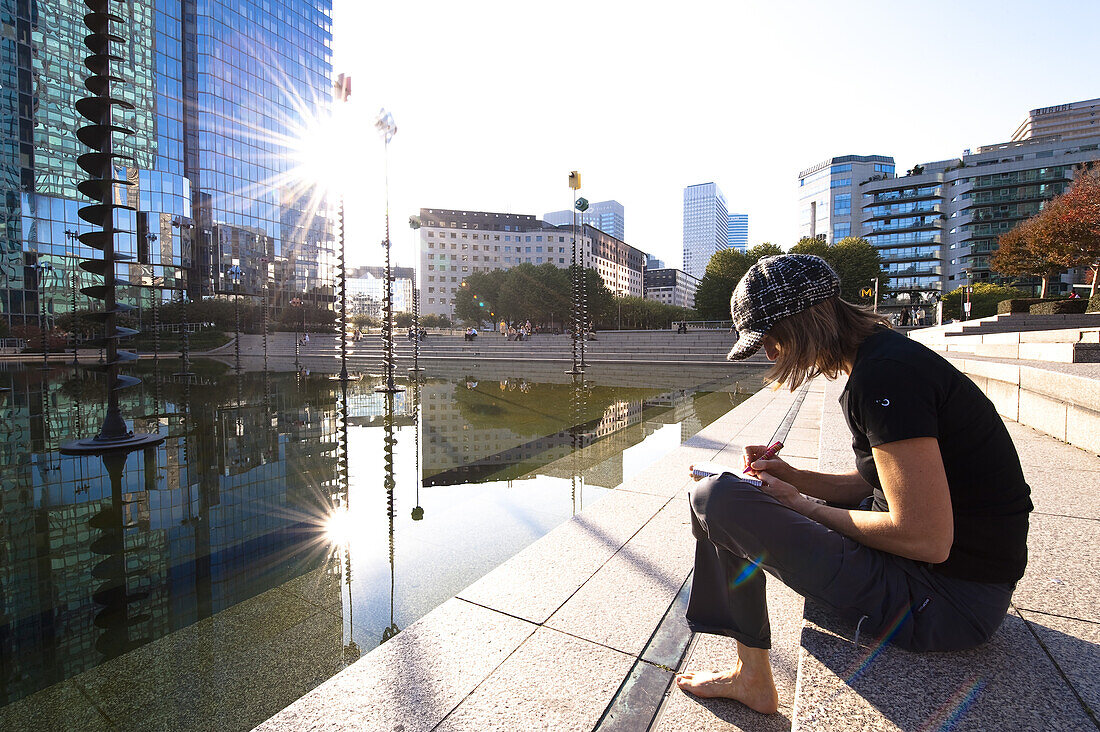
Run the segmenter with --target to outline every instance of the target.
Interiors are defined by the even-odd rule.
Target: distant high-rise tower
[[[861,206],[859,187],[864,182],[893,178],[895,172],[894,157],[879,155],[846,155],[830,158],[799,173],[799,196],[801,208],[800,236],[818,238],[827,243],[835,243],[858,232],[860,228]]]
[[[647,270],[661,269],[665,269],[665,263],[661,260],[647,253],[646,258],[646,264],[645,266]]]
[[[714,182],[685,186],[683,197],[683,271],[697,278],[702,278],[711,257],[718,251],[729,247],[728,234],[729,219],[725,197]]]
[[[730,213],[728,216],[728,247],[740,251],[746,251],[748,248],[748,240],[749,218],[748,214],[742,214]]]
[[[579,223],[590,225],[622,241],[625,240],[625,223],[624,208],[622,204],[614,200],[609,200],[590,204],[587,210],[579,216]],[[543,221],[557,226],[564,225],[569,225],[573,223],[573,210],[562,210],[548,213],[543,216]]]

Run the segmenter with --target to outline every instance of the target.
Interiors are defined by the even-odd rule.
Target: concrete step
[[[1029,564],[1003,625],[986,645],[964,652],[913,654],[865,636],[857,646],[853,623],[808,600],[801,634],[792,730],[1042,729],[1073,730],[1095,729],[1100,697],[1094,671],[1099,662],[1096,599],[1100,591],[1100,576],[1091,569],[1100,563],[1100,505],[1093,490],[1084,497],[1063,491],[1064,485],[1095,487],[1100,470],[1100,458],[1013,423],[1007,424],[1021,459],[1036,508],[1029,536]],[[846,429],[829,429],[844,422],[836,398],[844,384],[840,380],[826,387],[819,445],[821,470],[840,471],[853,467]],[[1007,364],[994,364],[1006,375]]]

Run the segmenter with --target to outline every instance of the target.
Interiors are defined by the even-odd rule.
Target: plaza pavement
[[[1100,457],[1012,421],[1007,421],[1033,491],[1029,565],[1004,625],[985,647],[961,653],[915,655],[867,640],[856,648],[850,627],[769,577],[768,589],[775,642],[773,658],[780,695],[780,713],[767,718],[727,700],[698,700],[670,685],[675,668],[723,667],[735,662],[735,647],[731,639],[702,635],[692,638],[682,620],[694,548],[685,497],[687,465],[703,459],[738,464],[742,446],[784,436],[786,459],[802,467],[841,470],[851,465],[849,436],[836,400],[843,383],[819,379],[798,392],[762,390],[667,456],[263,724],[257,729],[472,730],[500,729],[601,730],[899,730],[964,729],[1069,730],[1098,729],[1100,644]]]

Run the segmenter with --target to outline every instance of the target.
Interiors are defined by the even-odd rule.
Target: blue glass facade
[[[231,290],[224,272],[235,263],[243,269],[242,292],[259,293],[269,270],[273,271],[276,308],[295,296],[321,306],[332,302],[336,247],[328,201],[313,187],[293,178],[290,144],[331,100],[331,1],[287,1],[183,0],[185,124],[185,168],[197,191],[195,202],[196,281],[204,295]]]
[[[327,203],[309,187],[289,181],[286,139],[329,102],[331,66],[331,2],[220,2],[216,0],[129,0],[117,29],[128,41],[114,72],[127,80],[111,93],[136,105],[117,119],[135,134],[116,138],[117,151],[133,159],[115,175],[134,183],[118,195],[137,212],[123,212],[120,223],[132,233],[119,235],[116,247],[135,259],[119,266],[118,277],[158,289],[123,292],[119,295],[140,308],[157,296],[167,299],[186,286],[194,297],[221,292],[224,271],[234,259],[246,273],[242,291],[258,293],[267,274],[274,274],[275,306],[295,295],[322,305],[332,301],[333,237]],[[75,102],[87,94],[83,86],[87,9],[82,0],[0,0],[0,333],[23,326],[52,325],[52,316],[91,306],[78,289],[93,282],[75,263],[96,254],[75,239],[91,227],[76,216],[79,206],[88,202],[75,189],[83,175],[75,161],[85,150],[75,131],[86,122],[75,112]],[[51,265],[40,281],[36,264]]]

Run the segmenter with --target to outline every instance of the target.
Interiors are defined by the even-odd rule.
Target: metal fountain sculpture
[[[389,145],[398,129],[391,114],[381,108],[374,125],[385,142],[385,221],[386,235],[383,244],[385,251],[385,273],[383,319],[381,336],[383,340],[384,352],[384,384],[375,390],[382,392],[392,393],[403,391],[402,387],[397,386],[394,380],[395,362],[393,328],[393,293],[392,289],[393,279],[391,260],[390,222],[388,176],[388,155]]]
[[[119,348],[119,340],[137,334],[136,330],[119,326],[119,315],[134,309],[117,300],[117,287],[132,285],[116,276],[116,263],[131,258],[115,252],[115,235],[128,232],[118,227],[116,214],[133,208],[115,202],[116,187],[132,185],[125,177],[115,178],[115,161],[128,159],[114,152],[115,135],[130,135],[133,131],[114,122],[114,109],[134,109],[131,103],[112,97],[112,85],[125,83],[122,78],[112,73],[112,63],[123,60],[114,47],[125,43],[125,38],[112,31],[112,25],[126,22],[110,11],[113,0],[84,0],[90,11],[83,19],[90,32],[84,39],[90,54],[84,60],[90,73],[84,84],[92,95],[76,101],[76,110],[91,123],[78,129],[77,138],[94,151],[81,155],[76,162],[90,177],[78,184],[78,191],[95,202],[78,209],[80,218],[92,225],[94,229],[78,236],[80,242],[103,253],[101,257],[82,261],[81,268],[102,278],[102,283],[82,288],[84,294],[103,303],[102,309],[91,315],[103,323],[102,345],[106,356],[104,365],[96,367],[106,373],[107,411],[98,435],[66,443],[61,449],[64,454],[83,455],[135,450],[159,444],[166,439],[161,435],[136,433],[129,429],[119,407],[119,391],[140,383],[140,379],[120,373],[121,366],[137,358],[136,354]]]

